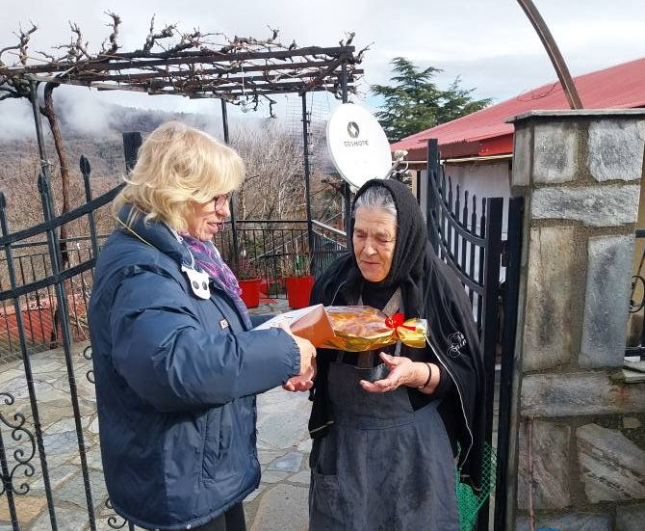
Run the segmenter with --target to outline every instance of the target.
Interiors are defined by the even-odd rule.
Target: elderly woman
[[[313,405],[309,428],[314,441],[311,456],[310,531],[411,530],[459,531],[455,481],[455,463],[461,475],[477,486],[479,479],[484,388],[478,341],[468,300],[458,279],[436,256],[427,242],[426,226],[418,205],[406,186],[396,181],[370,180],[356,194],[351,239],[353,250],[335,262],[315,284],[311,302],[329,305],[370,305],[389,315],[403,311],[406,318],[419,317],[429,320],[429,332],[426,349],[414,349],[398,344],[384,352],[353,353],[319,350],[318,373],[312,393]]]
[[[178,123],[168,123],[153,131],[141,146],[137,163],[116,201],[119,225],[106,244],[98,260],[89,313],[104,472],[109,495],[116,512],[132,523],[147,529],[201,529],[211,531],[236,531],[246,529],[241,501],[259,485],[260,471],[256,446],[256,410],[255,395],[287,382],[290,378],[311,370],[314,346],[284,330],[251,331],[253,324],[240,297],[238,282],[211,242],[229,215],[228,197],[243,180],[243,163],[237,153],[206,134]]]

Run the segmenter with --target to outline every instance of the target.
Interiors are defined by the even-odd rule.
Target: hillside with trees
[[[305,219],[304,175],[301,131],[274,119],[233,121],[231,125],[231,145],[239,151],[246,164],[246,181],[239,193],[236,211],[238,219]],[[92,188],[95,195],[105,192],[122,181],[125,167],[121,134],[126,131],[140,131],[144,135],[168,120],[180,120],[221,138],[221,122],[199,115],[127,108],[108,104],[109,126],[99,134],[80,133],[64,114],[60,113],[61,130],[71,170],[72,208],[84,203],[84,194],[79,164],[80,155],[87,155],[92,167]],[[33,137],[0,141],[0,187],[7,197],[9,216],[13,229],[24,228],[40,221],[41,211],[36,185],[39,168],[38,148],[34,133]],[[333,188],[323,183],[328,177],[329,163],[326,157],[322,127],[315,127],[312,142],[312,152],[314,210],[318,219],[324,219],[327,212],[334,210],[337,198]],[[52,139],[45,127],[48,158],[52,165],[54,197],[59,200],[59,191],[56,185],[57,160]],[[99,213],[99,230],[108,231],[112,225],[111,213]],[[86,233],[86,227],[71,228],[71,235]]]

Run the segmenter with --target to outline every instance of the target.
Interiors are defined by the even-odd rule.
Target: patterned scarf
[[[241,298],[241,289],[237,279],[227,264],[223,261],[219,252],[215,246],[211,241],[204,242],[186,233],[182,233],[181,235],[193,256],[197,265],[210,276],[213,281],[219,284],[231,298],[242,316],[247,327],[252,327],[247,308]]]

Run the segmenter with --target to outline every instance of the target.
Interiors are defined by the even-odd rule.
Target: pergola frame
[[[311,91],[331,91],[340,98],[342,80],[341,71],[345,69],[347,86],[352,85],[363,72],[355,66],[361,61],[360,54],[355,55],[355,46],[309,47],[282,50],[227,52],[209,50],[150,53],[122,53],[100,54],[95,57],[73,61],[54,61],[41,65],[0,66],[0,77],[39,82],[54,82],[61,85],[87,86],[101,90],[126,90],[146,93],[152,95],[181,95],[193,98],[219,98],[236,104],[272,95],[297,93],[301,95]]]
[[[14,48],[21,50],[20,65],[6,66],[0,61],[0,87],[4,84],[16,89],[21,96],[27,94],[32,104],[43,173],[50,180],[50,175],[43,135],[42,120],[38,107],[37,88],[40,83],[89,87],[101,90],[117,90],[141,92],[151,95],[180,95],[195,99],[202,98],[216,98],[221,100],[223,134],[225,142],[229,142],[227,103],[258,109],[262,100],[268,101],[271,117],[276,101],[270,96],[298,94],[302,101],[303,148],[308,239],[310,254],[313,249],[313,230],[311,209],[309,143],[306,93],[321,91],[331,92],[345,104],[348,100],[348,92],[355,92],[355,83],[364,71],[358,67],[367,48],[356,54],[354,46],[350,45],[353,35],[349,36],[348,42],[335,47],[297,47],[295,42],[287,48],[272,40],[264,41],[236,38],[228,45],[216,50],[202,46],[200,41],[187,41],[162,52],[151,52],[155,40],[151,25],[152,44],[132,53],[119,53],[114,49],[90,56],[78,38],[76,44],[68,45],[69,51],[66,57],[59,59],[40,53],[49,60],[43,64],[26,64],[26,46]],[[233,197],[231,212],[234,266],[237,266],[239,250]],[[345,215],[348,211],[350,192],[349,187],[344,185]]]

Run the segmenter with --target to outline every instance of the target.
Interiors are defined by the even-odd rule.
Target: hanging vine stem
[[[26,478],[34,477],[35,469],[30,462],[36,454],[36,446],[34,437],[24,426],[26,422],[25,415],[16,412],[13,416],[13,420],[9,420],[3,413],[0,413],[0,422],[11,429],[11,438],[16,442],[20,443],[26,440],[29,443],[26,450],[21,447],[14,450],[13,457],[16,462],[14,466],[8,471],[8,475],[3,478],[3,485],[0,495],[4,493],[6,488],[10,488],[13,493],[17,495],[24,495],[28,493],[30,489],[29,485],[25,482],[21,483],[17,488],[14,485],[14,479],[17,474],[22,472]],[[8,393],[0,393],[0,399],[7,406],[12,406],[15,402],[14,397]],[[2,450],[6,457],[6,449],[2,447]]]

